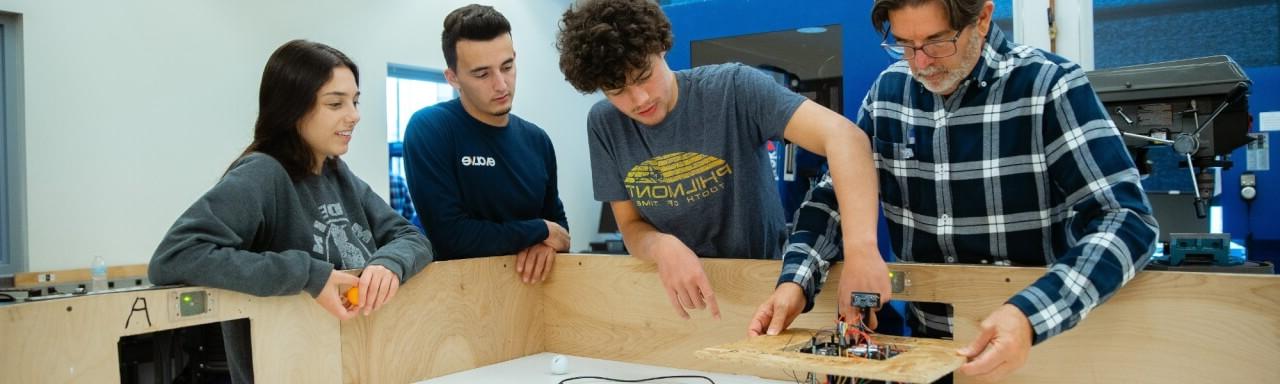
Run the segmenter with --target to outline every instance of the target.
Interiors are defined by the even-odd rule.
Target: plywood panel
[[[1153,271],[1141,273],[1111,300],[1092,313],[1077,329],[1045,343],[1032,357],[1034,363],[1057,368],[1048,372],[1028,370],[1020,374],[1028,380],[1065,382],[1072,378],[1086,378],[1097,372],[1106,372],[1117,381],[1162,383],[1182,381],[1217,382],[1266,382],[1275,380],[1275,371],[1269,368],[1280,354],[1280,277],[1269,275],[1242,275]],[[1078,365],[1076,371],[1063,362],[1081,355],[1093,357],[1086,363]],[[1121,360],[1129,367],[1153,367],[1149,369],[1121,369]]]
[[[264,383],[337,383],[344,370],[341,354],[341,335],[338,321],[322,308],[306,293],[292,296],[262,298],[227,291],[233,302],[242,300],[246,303],[242,306],[224,307],[224,311],[231,310],[231,314],[224,312],[224,316],[243,315],[250,319],[251,327],[255,382]],[[243,307],[243,312],[234,312]]]
[[[186,320],[171,320],[169,314],[169,296],[174,292],[199,288],[172,288],[87,295],[63,299],[0,306],[0,372],[4,372],[5,382],[31,382],[112,383],[120,380],[117,343],[121,337],[239,318],[251,318],[251,331],[255,337],[255,376],[261,382],[337,382],[342,370],[340,357],[336,352],[340,346],[338,322],[330,317],[306,295],[262,298],[221,290],[207,289],[216,303],[215,312]]]
[[[1075,328],[1033,348],[1026,366],[1008,378],[1007,382],[1070,383],[1270,382],[1275,380],[1274,357],[1280,355],[1280,276],[1262,275],[1146,271],[1140,273],[1107,302],[1100,306]],[[906,271],[911,284],[905,293],[895,296],[905,300],[951,303],[955,312],[956,340],[966,342],[975,339],[979,322],[1008,298],[1044,274],[1045,269],[978,266],[891,264],[891,270]],[[957,377],[958,382],[970,382],[964,377]]]
[[[1026,366],[1009,378],[1009,382],[1094,383],[1124,382],[1157,383],[1192,381],[1223,382],[1272,382],[1271,360],[1280,355],[1280,277],[1274,276],[1144,271],[1107,303],[1092,312],[1080,326],[1033,348]],[[781,264],[777,261],[703,259],[722,309],[723,320],[712,320],[705,311],[694,313],[694,320],[680,320],[669,306],[652,263],[616,256],[561,257],[555,273],[561,278],[545,287],[548,351],[641,363],[723,372],[752,374],[785,380],[789,373],[752,366],[694,359],[692,351],[744,339],[749,315],[771,292]],[[975,338],[978,322],[1005,300],[1043,274],[1044,268],[895,264],[890,269],[907,272],[910,286],[895,299],[949,303],[955,308],[956,341],[962,344]],[[814,312],[802,316],[792,327],[821,328],[830,326],[835,313],[833,292],[839,277],[831,276]]]
[[[707,311],[693,311],[691,320],[681,320],[670,305],[659,280],[653,264],[625,256],[561,256],[556,264],[555,279],[545,286],[547,351],[606,359],[690,369],[753,375],[778,379],[790,379],[791,373],[778,369],[698,359],[693,353],[701,349],[746,338],[749,320],[758,305],[772,293],[781,265],[779,261],[703,259],[703,263],[718,300],[722,316],[720,320],[713,319]],[[796,320],[796,327],[820,328],[834,325],[835,313],[833,306],[819,306]],[[824,292],[818,302],[833,302],[832,292]]]
[[[514,257],[505,256],[431,263],[426,269],[408,281],[389,305],[368,317],[362,317],[342,324],[342,356],[346,371],[345,382],[377,383],[400,383],[421,380],[516,358],[544,351],[542,284],[526,285],[521,282],[514,271]],[[551,281],[561,278],[553,272]]]
[[[219,310],[208,317],[174,322],[167,315],[167,296],[182,288],[107,293],[40,302],[0,306],[0,368],[7,382],[115,382],[119,376],[116,343],[120,337],[216,321],[249,317],[254,337],[256,375],[261,382],[405,382],[429,378],[545,351],[638,363],[786,379],[794,372],[760,365],[697,359],[694,351],[745,339],[748,319],[772,291],[780,268],[780,261],[703,259],[724,316],[716,321],[705,311],[695,311],[693,320],[680,320],[671,309],[652,264],[624,256],[561,255],[549,280],[540,286],[519,283],[510,256],[435,263],[407,283],[390,305],[374,315],[340,324],[304,295],[262,298],[214,289]],[[1273,359],[1280,354],[1280,276],[1144,271],[1110,301],[1091,313],[1079,327],[1033,348],[1027,364],[1009,382],[1065,383],[1274,382]],[[891,269],[906,273],[910,284],[898,299],[949,303],[955,305],[957,344],[973,339],[979,320],[1045,271],[1039,268],[894,264]],[[818,329],[833,325],[836,276],[832,276],[814,311],[800,317],[792,327]],[[145,301],[147,311],[132,310]]]
[[[797,352],[799,348],[810,345],[813,336],[820,333],[816,330],[791,328],[775,336],[756,336],[740,341],[706,348],[695,353],[700,358],[718,360],[738,365],[764,365],[776,368],[830,375],[897,382],[930,383],[953,371],[966,360],[955,352],[958,346],[954,341],[878,335],[873,339],[877,345],[892,345],[906,351],[885,360],[881,360],[817,355]]]

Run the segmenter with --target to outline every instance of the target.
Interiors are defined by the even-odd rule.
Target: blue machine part
[[[789,224],[793,221],[795,211],[799,208],[812,185],[818,181],[826,170],[826,162],[824,157],[805,150],[794,144],[779,140],[771,140],[766,143],[768,155],[774,171],[774,180],[777,185],[786,220]]]
[[[1170,237],[1169,252],[1164,254],[1162,247],[1158,247],[1152,257],[1152,261],[1172,266],[1187,264],[1211,264],[1221,266],[1231,266],[1244,264],[1247,255],[1243,246],[1231,240],[1228,234],[1216,233],[1197,233],[1193,234],[1183,233],[1172,233]]]

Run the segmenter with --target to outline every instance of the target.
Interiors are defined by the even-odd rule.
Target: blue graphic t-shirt
[[[597,103],[591,110],[588,121],[589,141],[595,198],[601,201],[633,200],[644,219],[660,231],[677,237],[700,257],[778,259],[786,236],[785,220],[765,145],[768,140],[780,137],[791,117],[805,98],[787,90],[761,71],[741,64],[725,64],[700,67],[675,73],[679,91],[677,104],[664,121],[655,126],[647,126],[630,119],[606,100]]]

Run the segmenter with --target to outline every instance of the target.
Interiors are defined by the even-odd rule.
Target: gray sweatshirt
[[[426,237],[378,196],[340,160],[328,162],[320,175],[309,175],[295,182],[275,158],[261,153],[253,153],[237,161],[218,183],[201,197],[176,221],[158,247],[149,266],[149,278],[157,285],[180,283],[227,289],[260,296],[289,295],[305,290],[314,297],[321,292],[332,270],[362,268],[368,265],[382,265],[397,275],[402,282],[425,267],[433,258],[433,251]],[[234,383],[253,383],[249,325],[246,321],[222,322],[223,338]]]
[[[309,175],[294,183],[277,159],[262,153],[253,153],[237,161],[223,178],[178,218],[156,250],[149,267],[149,277],[155,285],[180,283],[227,289],[260,296],[289,295],[305,290],[314,297],[322,290],[332,270],[362,268],[369,264],[385,266],[403,281],[422,269],[433,258],[432,249],[427,239],[377,195],[340,160],[328,162],[320,175]]]

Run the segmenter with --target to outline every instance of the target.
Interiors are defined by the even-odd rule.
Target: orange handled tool
[[[357,287],[351,287],[345,292],[345,296],[350,304],[350,305],[355,306],[359,305],[359,293]]]

